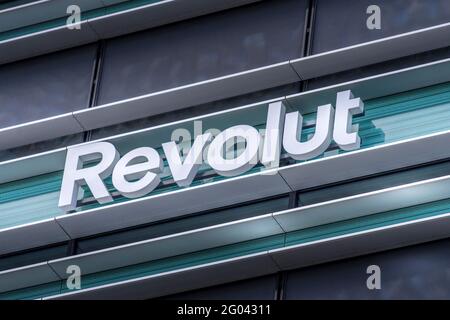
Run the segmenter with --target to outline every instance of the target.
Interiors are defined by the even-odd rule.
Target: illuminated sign
[[[352,125],[352,116],[363,112],[364,105],[360,98],[354,98],[350,90],[337,93],[335,110],[331,104],[318,106],[314,136],[306,141],[300,141],[303,119],[299,111],[287,113],[281,101],[269,104],[265,131],[263,135],[255,128],[248,125],[239,125],[228,128],[213,137],[211,133],[205,133],[197,136],[186,155],[182,157],[178,145],[173,141],[163,143],[162,148],[172,176],[177,185],[184,187],[191,185],[202,163],[206,163],[219,175],[229,177],[239,175],[251,169],[259,162],[265,166],[272,168],[278,166],[282,147],[286,151],[287,155],[297,160],[306,160],[319,156],[328,148],[332,140],[343,150],[359,149],[360,143],[357,125]],[[98,203],[107,203],[114,200],[102,180],[112,175],[112,182],[116,190],[126,198],[135,198],[143,196],[153,191],[160,183],[160,174],[163,169],[163,161],[161,155],[152,147],[141,147],[130,151],[121,157],[114,145],[108,142],[93,142],[68,148],[58,207],[66,211],[75,209],[81,185],[87,185]],[[231,158],[226,155],[226,146],[240,142],[243,146],[240,153]]]

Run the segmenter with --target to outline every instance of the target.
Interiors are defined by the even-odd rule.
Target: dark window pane
[[[447,0],[434,0],[432,1],[424,0],[341,0],[318,0],[317,3],[314,29],[313,46],[313,53],[318,53],[348,46],[373,40],[394,35],[445,23],[450,21],[450,2]],[[378,5],[381,10],[381,29],[377,29],[369,30],[366,23],[369,16],[366,11],[370,5]]]
[[[90,91],[90,86],[93,65],[96,53],[96,45],[91,45],[43,56],[6,65],[0,66],[0,76],[2,80],[0,86],[0,128],[2,128],[69,112],[87,107]]]
[[[448,250],[450,243],[450,239],[444,240],[370,255],[301,269],[289,272],[285,289],[285,299],[450,299],[450,257]],[[378,265],[381,270],[381,290],[368,290],[366,283],[369,276],[366,271],[369,265]]]
[[[392,187],[438,177],[443,176],[450,175],[450,161],[424,166],[418,168],[391,173],[369,178],[318,189],[306,192],[300,193],[299,198],[299,205],[308,205],[345,197]]]
[[[101,104],[175,87],[288,60],[299,56],[301,52],[306,0],[269,0],[161,27],[107,41],[98,104]]]
[[[93,130],[91,138],[93,140],[118,134],[151,127],[176,121],[202,115],[258,102],[297,93],[300,92],[300,82],[292,84],[256,92],[227,99],[221,100],[176,111],[137,120],[131,121],[108,127]]]
[[[288,197],[284,196],[279,198],[271,199],[249,204],[241,204],[240,206],[214,210],[196,215],[164,223],[161,223],[135,229],[116,232],[111,234],[95,237],[78,241],[78,249],[77,253],[82,253],[139,241],[176,233],[228,222],[273,212],[288,209]]]
[[[270,276],[264,277],[241,281],[194,291],[181,293],[163,298],[169,300],[187,300],[191,299],[196,300],[227,300],[250,299],[273,300],[275,297],[277,285],[277,277],[275,274]]]
[[[67,244],[62,245],[58,245],[51,247],[39,248],[35,250],[23,253],[13,254],[9,254],[6,256],[0,257],[0,271],[5,270],[11,269],[34,264],[64,257],[67,253]]]

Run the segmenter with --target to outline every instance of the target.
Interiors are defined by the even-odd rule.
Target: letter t
[[[349,90],[337,93],[335,117],[333,136],[334,141],[338,144],[340,148],[347,151],[357,149],[360,147],[360,138],[357,132],[358,130],[358,125],[352,125],[352,116],[364,112],[364,102],[359,98],[353,98],[353,93]]]

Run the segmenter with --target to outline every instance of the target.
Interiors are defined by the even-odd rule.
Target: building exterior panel
[[[82,10],[78,23],[70,24],[65,2],[47,1],[8,1],[0,4],[0,299],[202,299],[448,299],[448,240],[450,236],[450,42],[450,5],[445,1],[326,1],[322,0],[148,1],[71,1]],[[70,286],[73,270],[79,270],[80,286]],[[372,272],[381,273],[381,285],[370,283]]]

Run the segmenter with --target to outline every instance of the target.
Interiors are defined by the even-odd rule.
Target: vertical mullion
[[[274,300],[284,300],[284,290],[286,283],[287,274],[284,272],[280,272],[276,274],[277,278],[276,280],[277,282],[277,287],[276,287]]]
[[[68,241],[67,256],[71,256],[76,254],[77,252],[77,239],[72,239]]]
[[[98,92],[100,83],[100,79],[102,71],[104,53],[105,49],[105,41],[101,40],[98,44],[96,55],[94,63],[91,81],[90,93],[89,97],[88,108],[92,108],[97,104],[98,96]],[[91,140],[92,132],[93,131],[89,130],[84,133],[84,141],[86,142]]]
[[[289,203],[288,205],[289,209],[296,208],[298,205],[299,193],[298,191],[294,191],[289,193]]]
[[[314,26],[316,10],[316,6],[317,0],[309,0],[308,7],[308,13],[305,24],[305,28],[303,44],[303,50],[302,55],[303,57],[311,55],[312,51],[314,31]],[[301,86],[301,92],[306,91],[308,86],[308,80],[302,81]]]

